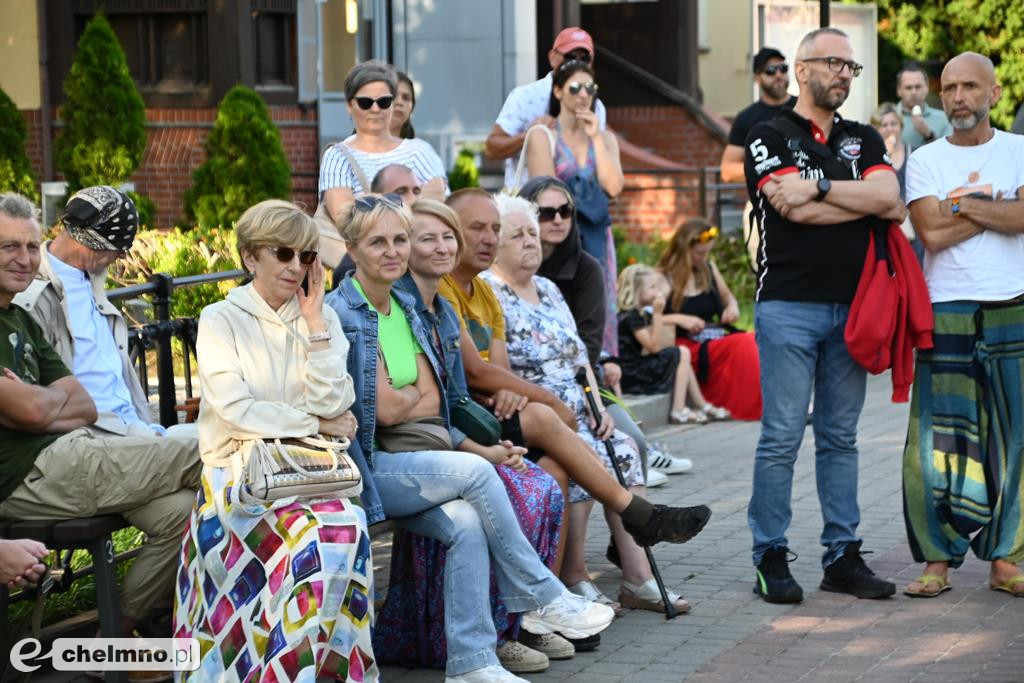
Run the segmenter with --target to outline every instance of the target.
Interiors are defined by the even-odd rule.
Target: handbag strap
[[[363,189],[363,193],[369,193],[371,184],[367,176],[355,158],[348,146],[342,141],[335,144],[339,150],[347,159]]]
[[[274,442],[282,458],[297,472],[311,478],[317,478],[326,477],[336,472],[338,468],[339,462],[336,443],[317,439],[312,439],[308,437],[304,437],[299,440],[309,445],[315,446],[330,454],[332,463],[331,468],[322,472],[313,472],[306,469],[300,465],[292,458],[286,445],[282,443],[280,438],[275,439]]]
[[[526,166],[527,149],[527,145],[530,135],[534,130],[539,129],[543,130],[547,136],[550,144],[552,160],[554,160],[556,145],[557,142],[555,138],[554,133],[550,128],[542,124],[537,124],[528,129],[524,138],[524,144],[518,160],[513,180],[512,188],[508,188],[512,194],[517,194],[522,185],[521,177]]]

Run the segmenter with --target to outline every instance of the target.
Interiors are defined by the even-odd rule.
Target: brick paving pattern
[[[655,553],[665,582],[694,605],[690,613],[668,622],[655,612],[627,611],[604,632],[600,649],[553,663],[546,673],[522,675],[530,681],[588,683],[683,681],[718,683],[735,681],[836,682],[845,681],[955,683],[974,680],[996,683],[1024,682],[1024,601],[988,589],[988,566],[972,558],[952,574],[953,590],[936,599],[913,599],[902,596],[902,588],[921,572],[907,550],[901,510],[900,467],[908,407],[889,403],[888,377],[869,379],[867,403],[860,424],[861,474],[860,478],[861,532],[869,564],[877,574],[897,582],[898,594],[892,599],[875,601],[819,591],[821,515],[815,488],[813,437],[808,427],[797,465],[793,493],[793,523],[789,536],[791,548],[801,556],[790,567],[805,591],[805,602],[797,606],[769,605],[754,597],[746,509],[751,482],[751,461],[759,430],[758,423],[723,423],[667,430],[657,437],[696,463],[693,473],[671,476],[668,485],[650,491],[653,502],[684,504],[708,503],[715,513],[707,529],[693,541],[679,546],[659,546]],[[587,550],[596,585],[611,597],[618,593],[619,572],[603,558],[608,535],[599,512],[591,517]],[[384,667],[384,681],[442,681],[443,672]],[[374,564],[387,568],[383,556]]]

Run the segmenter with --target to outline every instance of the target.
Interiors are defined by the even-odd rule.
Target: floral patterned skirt
[[[444,585],[446,550],[442,542],[405,531],[397,531],[394,537],[387,598],[380,610],[374,630],[373,646],[381,664],[398,664],[414,667],[444,669],[447,655],[444,622]],[[556,557],[564,500],[555,480],[535,464],[527,462],[528,470],[522,475],[503,465],[495,468],[504,484],[514,511],[524,534],[545,564],[551,568]],[[497,595],[497,588],[492,569],[491,596],[491,615],[496,626],[499,644],[519,637],[519,615],[509,613]]]
[[[231,478],[231,469],[204,467],[201,490],[185,536],[175,593],[174,636],[198,638],[202,663],[197,671],[183,673],[182,681],[310,681],[323,677],[356,683],[377,681],[379,676],[371,644],[370,626],[373,616],[370,546],[364,512],[348,499],[299,502],[292,498],[265,505],[241,504]]]

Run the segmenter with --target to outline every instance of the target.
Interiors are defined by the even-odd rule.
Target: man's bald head
[[[410,205],[418,199],[421,193],[422,185],[410,169],[402,164],[389,164],[378,171],[371,183],[371,192],[382,194],[394,193],[398,195],[404,205]]]
[[[993,63],[988,57],[974,52],[964,52],[948,61],[942,72],[940,95],[946,115],[955,130],[971,130],[980,125],[989,126],[989,110],[996,103],[1001,93],[1001,87],[996,82]]]

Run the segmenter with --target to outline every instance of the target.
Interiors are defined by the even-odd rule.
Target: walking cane
[[[679,615],[674,604],[670,600],[662,578],[654,558],[652,550],[649,546],[643,546],[644,551],[652,573],[658,587],[662,601],[665,607],[665,615],[666,621],[674,618]],[[601,425],[599,417],[601,412],[592,391],[585,369],[581,368],[576,375],[576,381],[580,384],[589,408],[597,424]],[[617,479],[622,487],[628,489],[628,487],[616,456],[613,445],[610,440],[604,440],[604,444]]]

